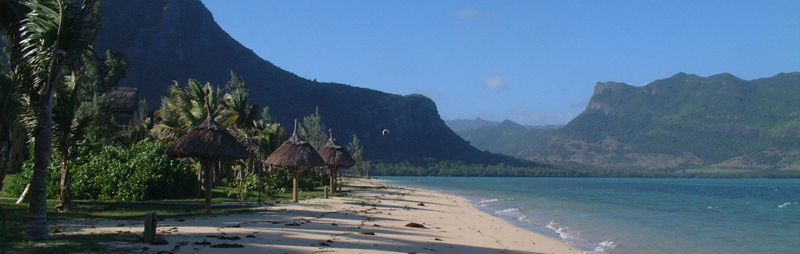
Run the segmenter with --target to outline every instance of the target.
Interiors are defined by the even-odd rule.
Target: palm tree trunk
[[[71,205],[72,200],[71,191],[71,175],[70,168],[67,162],[67,155],[62,158],[61,172],[60,189],[60,203],[57,209],[61,212],[69,212]]]
[[[39,117],[38,126],[35,131],[34,164],[33,176],[31,182],[31,188],[29,194],[29,211],[27,227],[27,237],[32,240],[43,240],[48,238],[47,213],[47,207],[46,203],[47,195],[46,191],[48,174],[48,167],[51,158],[53,138],[52,119],[52,103],[55,90],[55,78],[61,75],[53,75],[52,82],[45,87],[39,102]]]
[[[0,156],[0,165],[2,165],[2,168],[0,168],[0,191],[2,191],[4,187],[3,182],[7,174],[7,171],[10,170],[12,162],[11,147],[12,141],[11,143],[10,138],[8,142],[0,142],[0,153],[2,153]],[[11,137],[11,131],[9,127],[9,132],[8,137]]]

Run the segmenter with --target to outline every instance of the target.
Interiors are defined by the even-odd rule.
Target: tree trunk
[[[29,202],[28,193],[30,189],[30,184],[31,183],[27,184],[22,193],[16,202],[16,204],[27,203]]]
[[[337,192],[341,193],[342,191],[342,180],[341,173],[337,171],[337,176],[336,174],[337,182]]]
[[[205,213],[209,214],[211,213],[212,185],[214,170],[216,163],[213,159],[202,159],[204,160],[201,164],[206,164],[205,177],[205,183],[204,181],[205,189]]]
[[[215,174],[214,181],[214,186],[215,186],[221,183],[222,181],[223,172],[222,161],[220,160],[217,161],[213,163],[215,163],[214,168],[215,166],[216,171],[212,172]]]
[[[46,203],[47,195],[46,191],[48,174],[48,167],[51,158],[53,137],[52,120],[52,104],[56,81],[52,80],[45,88],[39,102],[39,118],[38,125],[35,131],[34,162],[33,176],[31,180],[31,188],[29,194],[29,212],[27,226],[26,230],[27,236],[30,240],[43,240],[48,238],[47,213],[47,207]]]
[[[336,175],[337,169],[334,167],[333,166],[330,170],[329,178],[330,184],[330,188],[331,192],[336,192]]]
[[[7,171],[11,170],[12,161],[12,151],[11,147],[13,146],[12,137],[12,128],[8,127],[9,130],[7,136],[9,140],[7,141],[0,142],[0,151],[3,155],[0,155],[0,165],[2,165],[0,168],[0,191],[2,191],[4,187],[3,182],[7,174]]]
[[[196,174],[197,178],[196,185],[196,198],[200,198],[203,197],[203,184],[204,180],[203,175],[204,175],[203,166],[203,162],[204,161],[200,160],[199,166],[197,169]]]
[[[0,149],[2,153],[2,158],[0,158],[0,165],[2,165],[0,168],[0,191],[2,191],[4,186],[3,182],[6,176],[6,171],[10,169],[10,167],[11,161],[10,156],[6,156],[7,154],[5,150],[4,151],[5,146],[3,144],[3,148],[0,148]]]
[[[294,174],[293,181],[293,201],[291,202],[298,202],[298,185],[299,171],[299,167],[293,167],[292,169]]]
[[[69,212],[71,205],[72,201],[71,188],[71,174],[69,166],[66,158],[62,158],[61,172],[60,189],[60,204],[58,207],[59,212]]]

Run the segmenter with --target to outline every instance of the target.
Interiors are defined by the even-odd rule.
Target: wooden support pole
[[[142,241],[145,243],[150,243],[154,241],[155,241],[156,237],[157,219],[157,213],[152,211],[151,212],[147,212],[145,216],[144,227],[143,237]]]
[[[212,185],[214,170],[214,165],[213,160],[209,160],[211,159],[205,161],[206,166],[204,171],[205,171],[204,181],[205,195],[205,201],[204,205],[205,209],[205,213],[209,214],[211,213]]]
[[[294,174],[293,183],[293,202],[297,203],[299,201],[298,198],[298,185],[299,171],[299,167],[293,167]]]
[[[336,190],[335,188],[336,184],[336,168],[331,166],[329,176],[330,185],[330,189],[332,192]]]

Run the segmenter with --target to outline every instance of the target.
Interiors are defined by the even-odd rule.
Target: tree
[[[258,118],[258,105],[249,103],[248,101],[249,97],[249,91],[243,83],[241,87],[229,85],[232,83],[229,83],[228,87],[225,89],[226,93],[223,98],[226,107],[230,110],[236,113],[236,118],[233,124],[236,128],[247,129],[251,129],[255,127],[255,122]]]
[[[13,126],[19,122],[19,116],[23,110],[23,106],[21,100],[20,95],[17,91],[16,86],[12,80],[10,75],[6,73],[0,73],[0,190],[4,189],[2,184],[7,172],[11,154],[12,140],[11,138]]]
[[[86,68],[75,70],[66,78],[66,82],[57,88],[53,110],[54,138],[54,152],[61,162],[60,197],[61,202],[56,208],[61,212],[66,212],[70,210],[72,198],[71,183],[71,168],[69,164],[73,156],[77,156],[76,145],[79,140],[90,140],[96,144],[108,145],[117,133],[117,126],[110,111],[110,105],[106,94],[111,88],[116,86],[127,71],[127,64],[122,54],[114,54],[107,51],[105,59],[101,58],[96,59],[84,58]]]
[[[13,73],[0,73],[0,154],[0,190],[3,189],[3,181],[5,177],[8,163],[6,164],[10,159],[11,145],[10,132],[13,126],[19,122],[19,117],[23,110],[21,91],[19,84],[15,79]],[[20,21],[25,18],[25,14],[29,11],[19,0],[0,0],[0,30],[2,33],[2,38],[6,43],[10,52],[4,52],[10,55],[20,55],[18,53],[19,29]],[[0,70],[6,69],[0,63]]]
[[[93,0],[31,0],[23,3],[30,10],[19,24],[19,39],[14,44],[18,45],[18,51],[12,50],[12,54],[9,58],[13,70],[18,77],[17,81],[26,85],[31,104],[35,107],[38,118],[34,132],[35,143],[34,150],[34,171],[29,194],[29,212],[27,230],[27,236],[34,241],[48,238],[46,203],[47,168],[50,162],[53,143],[53,133],[52,112],[53,100],[56,88],[63,83],[65,69],[76,70],[83,66],[84,57],[93,57],[93,44],[100,25],[100,2]]]
[[[176,82],[170,89],[170,97],[163,98],[160,109],[156,111],[157,120],[154,126],[150,131],[151,135],[161,141],[170,142],[175,140],[202,122],[210,114],[215,120],[228,129],[231,134],[251,152],[258,157],[266,158],[267,154],[279,146],[283,135],[283,129],[276,123],[272,123],[267,107],[261,115],[263,119],[259,120],[259,114],[258,105],[249,103],[249,92],[243,78],[231,71],[231,79],[226,85],[224,89],[217,88],[208,83],[204,85],[196,80],[190,79],[186,86],[182,86]],[[252,158],[245,161],[234,162],[246,164],[239,169],[247,169],[253,173],[259,172],[262,166],[258,158]],[[220,167],[215,180],[220,181],[226,174],[230,173],[229,167]],[[238,176],[244,176],[243,170],[238,170]]]
[[[56,102],[53,107],[53,145],[54,153],[61,162],[60,173],[61,171],[60,188],[60,200],[61,204],[56,208],[60,211],[65,212],[69,211],[72,198],[70,186],[71,180],[71,175],[68,161],[71,157],[72,152],[70,148],[80,139],[79,135],[74,127],[75,112],[78,104],[77,94],[79,89],[75,88],[78,84],[75,75],[69,75],[65,83],[58,88],[54,98]]]
[[[219,123],[224,126],[229,126],[236,121],[237,116],[235,112],[228,110],[222,99],[222,90],[213,86],[209,83],[203,84],[196,80],[190,79],[186,86],[182,87],[177,81],[169,88],[170,92],[170,97],[163,98],[161,104],[161,108],[155,112],[157,118],[157,122],[150,133],[159,140],[169,142],[176,140],[181,136],[204,121],[210,114]]]
[[[319,107],[316,107],[316,110],[314,114],[304,117],[301,126],[298,131],[298,133],[302,139],[309,143],[317,150],[321,149],[323,145],[324,145],[328,138],[326,132],[327,128],[322,120],[321,116],[319,113]]]
[[[355,171],[360,173],[363,169],[363,155],[364,149],[362,145],[361,146],[360,141],[358,138],[355,134],[353,134],[353,138],[351,142],[346,146],[347,149],[350,153],[353,158],[356,162],[356,163],[351,169]]]

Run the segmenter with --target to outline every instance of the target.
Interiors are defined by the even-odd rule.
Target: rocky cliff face
[[[182,84],[191,78],[218,85],[224,85],[233,70],[246,80],[251,93],[250,99],[261,106],[269,106],[274,118],[289,128],[292,121],[313,113],[318,105],[324,122],[333,130],[340,143],[347,144],[355,133],[365,146],[366,158],[392,161],[415,160],[427,157],[452,160],[478,161],[496,157],[478,151],[445,126],[439,115],[433,101],[421,95],[402,96],[334,83],[320,83],[308,80],[284,70],[261,58],[232,38],[215,23],[213,16],[199,0],[134,0],[130,1],[105,1],[103,7],[104,18],[103,27],[97,39],[98,50],[112,49],[125,52],[132,67],[122,86],[137,87],[152,111],[159,106],[161,96],[167,96],[167,88],[175,80]],[[391,135],[381,135],[382,129],[390,129]]]
[[[532,145],[521,153],[523,157],[538,161],[556,163],[575,162],[607,167],[635,167],[653,169],[701,166],[742,167],[798,169],[800,146],[800,100],[795,99],[800,96],[800,73],[787,73],[768,78],[746,81],[729,74],[721,74],[708,77],[679,73],[671,77],[640,87],[611,82],[597,84],[593,95],[585,111],[557,132],[546,142]]]

